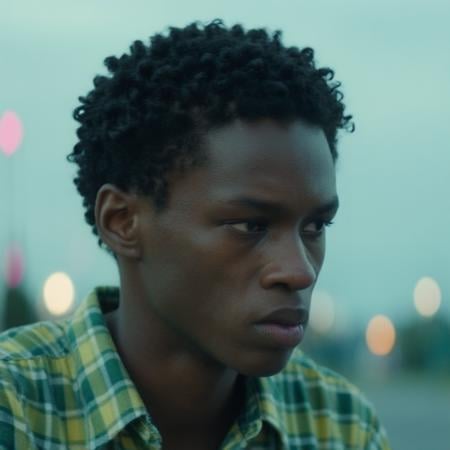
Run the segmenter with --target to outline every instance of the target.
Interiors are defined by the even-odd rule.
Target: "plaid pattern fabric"
[[[104,321],[103,313],[117,306],[118,290],[113,288],[97,288],[82,304],[71,319],[52,322],[48,321],[11,329],[0,335],[0,449],[32,450],[37,449],[59,450],[130,449],[161,449],[161,438],[146,409],[117,352]],[[318,366],[297,349],[285,369],[274,376],[262,378],[248,378],[246,388],[246,407],[229,432],[221,448],[225,450],[252,449],[289,450],[296,449],[361,450],[384,450],[389,448],[384,432],[377,419],[371,406],[355,387],[333,372]]]

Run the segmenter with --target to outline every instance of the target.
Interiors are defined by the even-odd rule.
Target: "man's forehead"
[[[265,120],[257,123],[250,123],[239,121],[206,134],[204,142],[205,149],[208,154],[208,164],[210,169],[215,170],[247,173],[250,175],[257,176],[276,169],[280,169],[285,173],[290,168],[301,166],[310,171],[326,159],[328,163],[333,163],[331,152],[323,130],[317,127],[311,126],[300,121],[296,121],[287,125],[269,120]]]
[[[221,127],[214,128],[204,135],[204,142],[209,149],[214,149],[234,145],[240,148],[247,148],[257,146],[263,148],[281,147],[290,141],[294,143],[300,140],[305,144],[315,141],[318,137],[326,139],[324,131],[320,127],[308,123],[299,118],[286,122],[281,122],[274,119],[267,118],[263,118],[258,120],[250,121],[238,119]]]
[[[277,123],[265,121],[259,124],[245,124],[238,122],[210,133],[205,140],[207,154],[207,163],[187,173],[172,186],[178,192],[183,192],[183,197],[191,203],[212,202],[224,202],[239,197],[250,197],[275,203],[292,205],[303,203],[306,195],[311,203],[317,205],[331,202],[336,195],[335,170],[333,159],[326,138],[321,130],[302,123],[294,123],[289,126],[281,126]]]

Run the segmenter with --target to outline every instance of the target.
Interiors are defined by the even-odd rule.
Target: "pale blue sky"
[[[343,85],[348,111],[354,115],[357,129],[354,134],[341,136],[338,175],[341,209],[328,237],[328,257],[318,286],[335,296],[339,311],[362,323],[375,313],[387,314],[398,320],[413,315],[412,292],[417,279],[425,275],[433,276],[441,285],[445,312],[449,312],[450,282],[450,3],[446,1],[392,1],[362,2],[358,0],[271,1],[181,1],[42,0],[0,0],[0,115],[6,110],[15,110],[24,121],[25,137],[22,147],[11,159],[0,155],[0,252],[4,252],[10,238],[9,228],[14,224],[14,236],[26,250],[26,284],[38,299],[43,281],[53,271],[65,271],[75,280],[78,302],[96,285],[117,282],[117,274],[112,260],[98,248],[89,228],[84,222],[81,201],[72,183],[74,168],[64,160],[75,142],[76,123],[70,116],[79,96],[91,89],[94,74],[105,72],[102,62],[106,56],[123,54],[134,39],[144,39],[170,25],[184,26],[190,21],[223,18],[228,25],[239,21],[246,27],[265,26],[271,30],[282,29],[286,45],[313,46],[319,64],[334,68]],[[13,220],[3,218],[12,212]]]

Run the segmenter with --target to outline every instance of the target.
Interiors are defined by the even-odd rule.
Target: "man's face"
[[[204,139],[210,159],[206,166],[194,169],[170,184],[169,204],[166,210],[156,215],[143,208],[140,235],[143,254],[138,266],[139,277],[143,282],[148,311],[159,318],[173,341],[191,349],[212,363],[232,368],[243,374],[259,376],[272,375],[283,368],[294,348],[302,338],[302,330],[306,325],[312,292],[324,259],[325,247],[324,224],[332,220],[337,208],[337,202],[334,163],[323,131],[298,120],[284,126],[269,120],[251,123],[240,121],[208,133]]]

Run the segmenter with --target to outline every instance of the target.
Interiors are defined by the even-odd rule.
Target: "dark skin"
[[[284,368],[293,350],[260,333],[254,324],[281,307],[309,310],[311,295],[323,262],[325,251],[325,224],[333,219],[337,209],[337,201],[334,162],[323,130],[299,120],[283,125],[268,119],[250,123],[239,121],[207,133],[205,141],[210,161],[204,166],[192,169],[183,176],[171,175],[169,205],[163,212],[157,212],[148,196],[122,192],[113,185],[105,185],[99,190],[96,203],[96,221],[100,236],[117,256],[122,294],[119,308],[106,316],[107,324],[122,359],[161,435],[166,449],[218,449],[242,407],[244,376],[271,376]],[[269,208],[254,204],[249,199],[270,203],[275,207]]]

